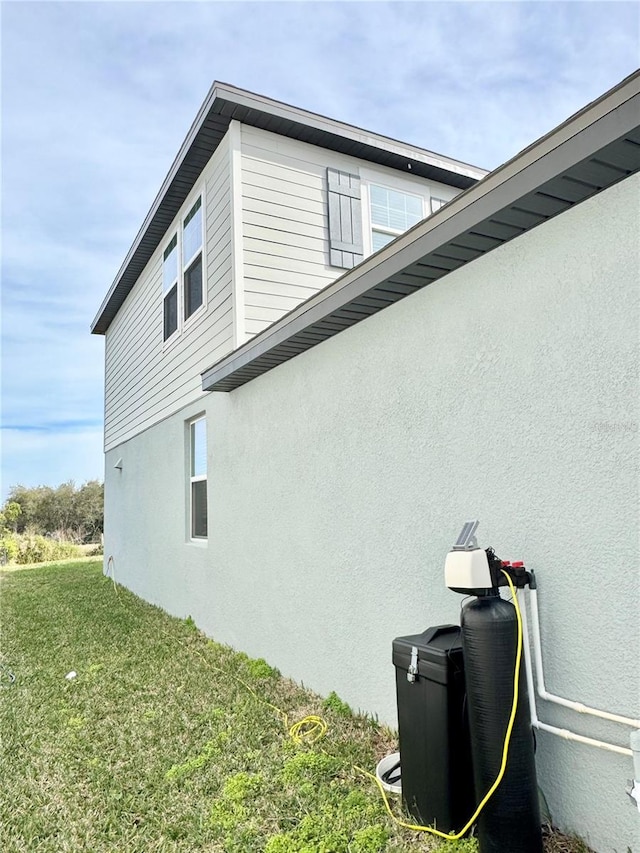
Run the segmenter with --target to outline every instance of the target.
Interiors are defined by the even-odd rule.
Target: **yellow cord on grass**
[[[498,775],[467,823],[458,833],[450,834],[442,832],[434,828],[406,822],[396,817],[391,810],[386,792],[378,778],[374,775],[359,767],[354,768],[374,780],[378,786],[382,794],[387,812],[397,825],[416,831],[427,832],[448,840],[457,840],[463,837],[475,822],[484,807],[498,787],[504,775],[506,768],[510,741],[518,705],[519,689],[519,676],[522,652],[523,633],[522,622],[516,591],[508,574],[502,571],[508,582],[516,612],[518,636],[514,678],[513,703],[504,741],[501,766]]]
[[[387,794],[377,776],[356,765],[352,766],[355,770],[372,779],[378,785],[388,814],[397,825],[414,831],[427,832],[448,840],[459,840],[469,830],[501,782],[506,769],[510,741],[518,705],[519,689],[519,674],[521,662],[523,637],[522,619],[515,589],[509,575],[503,571],[511,591],[516,612],[518,631],[512,707],[503,747],[501,767],[495,781],[485,795],[466,825],[457,834],[448,834],[434,828],[410,823],[400,819],[394,815],[389,804]],[[280,716],[289,735],[296,744],[313,743],[323,738],[328,729],[326,722],[318,715],[309,715],[291,725],[285,712],[259,695],[252,687],[239,677],[213,664],[199,650],[189,649],[195,654],[210,668],[230,677],[246,689],[257,700],[273,710]],[[115,580],[114,561],[111,556],[107,565],[111,567],[114,589],[118,592]],[[161,629],[161,631],[173,641],[186,648],[188,647],[172,635]],[[119,604],[123,605],[118,594]]]
[[[282,719],[284,726],[292,740],[298,745],[315,743],[324,737],[328,729],[326,722],[318,715],[309,715],[290,725],[287,713],[258,694],[253,687],[238,676],[210,662],[199,650],[189,647],[173,635],[161,628],[161,632],[172,641],[198,656],[207,667],[235,681],[251,694],[256,700],[270,708]],[[110,574],[119,605],[125,609],[127,608],[121,599],[115,577],[115,559],[110,555],[107,562],[107,578]]]
[[[304,743],[313,743],[323,738],[326,733],[328,728],[326,723],[320,716],[314,715],[308,715],[292,725],[289,729],[289,735],[296,744],[300,745]]]
[[[298,745],[306,743],[314,743],[324,737],[328,728],[326,722],[320,717],[316,715],[308,715],[291,725],[287,713],[258,694],[254,688],[240,677],[210,662],[198,649],[188,649],[199,657],[207,667],[222,674],[238,683],[254,697],[258,702],[263,704],[275,712],[282,720],[284,725],[293,741]],[[167,632],[162,632],[184,648],[190,648]]]

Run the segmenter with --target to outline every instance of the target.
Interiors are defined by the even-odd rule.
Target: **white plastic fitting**
[[[630,745],[633,756],[634,772],[634,779],[631,784],[630,788],[627,788],[627,792],[631,798],[635,803],[640,813],[640,730],[636,730],[630,734]]]

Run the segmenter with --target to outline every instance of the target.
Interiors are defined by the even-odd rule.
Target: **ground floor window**
[[[208,534],[207,529],[207,450],[206,417],[201,417],[189,422],[189,449],[190,469],[189,473],[190,485],[189,515],[190,535],[192,539],[206,539]]]

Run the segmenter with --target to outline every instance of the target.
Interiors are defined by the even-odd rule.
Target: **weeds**
[[[348,704],[342,700],[340,698],[333,690],[326,698],[323,703],[323,708],[332,710],[337,715],[348,717],[352,715],[352,710]]]

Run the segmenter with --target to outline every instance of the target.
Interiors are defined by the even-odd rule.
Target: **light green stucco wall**
[[[480,517],[480,541],[505,558],[522,559],[537,572],[548,690],[636,718],[640,712],[638,424],[640,180],[636,177],[616,186],[230,394],[213,394],[107,454],[106,554],[116,557],[116,576],[135,591],[180,616],[190,614],[210,636],[265,659],[323,694],[335,689],[349,703],[393,722],[395,701],[391,645],[392,637],[458,619],[461,598],[443,588],[443,560],[464,520]],[[623,790],[632,770],[630,759],[538,734],[538,773],[555,821],[580,832],[599,853],[640,851],[640,817]],[[208,414],[210,539],[205,547],[186,543],[185,419],[204,411]],[[540,719],[628,746],[628,730],[538,704]],[[122,473],[112,466],[122,456]]]

